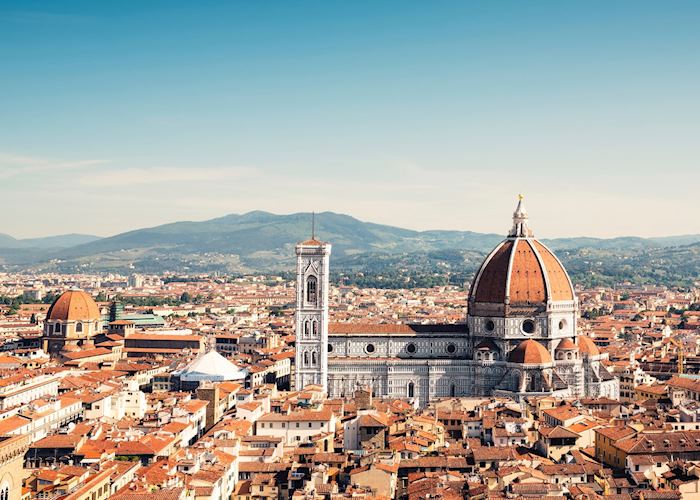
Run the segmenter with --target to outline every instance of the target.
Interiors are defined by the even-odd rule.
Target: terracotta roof
[[[83,291],[77,290],[70,290],[63,293],[50,307],[47,313],[47,320],[100,320],[100,315],[99,309],[96,303],[90,295]]]
[[[315,238],[312,238],[299,243],[299,245],[306,246],[323,246],[325,243]]]
[[[574,295],[568,275],[562,265],[553,253],[545,245],[534,239],[532,243],[539,254],[546,270],[549,283],[549,291],[551,296],[551,300],[556,301],[569,301],[574,299]]]
[[[578,348],[571,339],[567,338],[565,338],[557,345],[556,350],[578,350]]]
[[[576,438],[580,437],[577,433],[560,426],[552,427],[548,427],[542,426],[538,431],[544,436],[551,439],[554,438]]]
[[[106,355],[111,354],[112,351],[106,348],[99,347],[91,349],[80,350],[73,352],[67,352],[62,355],[69,360],[74,360],[93,357]]]
[[[408,334],[431,333],[467,333],[467,324],[435,324],[431,325],[411,324],[351,323],[330,323],[328,328],[329,334]]]
[[[543,345],[536,341],[531,339],[528,339],[521,342],[508,356],[508,362],[514,363],[533,364],[547,364],[552,363],[552,359],[550,353]]]
[[[199,335],[194,335],[184,334],[180,335],[174,334],[145,333],[134,333],[126,336],[126,341],[140,340],[155,341],[200,341],[203,337]]]
[[[506,240],[499,244],[486,259],[477,273],[469,297],[476,302],[522,304],[543,304],[548,300],[559,301],[574,301],[574,293],[568,275],[559,261],[549,249],[537,240],[518,238]]]
[[[583,335],[579,335],[577,339],[578,346],[581,352],[591,356],[595,356],[600,355],[600,351],[591,338]]]
[[[508,266],[514,242],[506,240],[499,245],[487,258],[482,265],[482,267],[477,274],[471,293],[476,302],[487,302],[504,303],[506,296],[506,286],[508,274]]]

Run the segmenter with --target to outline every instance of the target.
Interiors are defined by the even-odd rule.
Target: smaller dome
[[[59,297],[54,302],[50,307],[47,314],[47,320],[53,320],[74,321],[78,320],[87,321],[100,319],[100,312],[96,303],[92,297],[84,291],[78,290],[70,290],[65,292]]]
[[[567,338],[560,342],[555,350],[557,351],[562,350],[577,350],[579,349],[574,343],[571,339]]]
[[[590,356],[596,356],[600,355],[600,351],[596,345],[590,337],[582,335],[580,335],[577,340],[579,348],[581,352]]]
[[[63,352],[77,352],[81,351],[81,349],[78,345],[74,344],[65,344],[61,350]]]
[[[552,363],[552,359],[548,350],[540,343],[532,339],[528,339],[521,342],[508,356],[508,362],[526,364],[548,364]]]

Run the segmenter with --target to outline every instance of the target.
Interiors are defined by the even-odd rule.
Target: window
[[[314,320],[312,324],[312,336],[315,337],[317,336],[318,330],[318,322]]]
[[[448,354],[454,354],[456,351],[456,345],[451,343],[446,346],[446,350]]]
[[[309,355],[308,351],[305,351],[303,357],[303,362],[304,366],[308,366],[309,364]]]
[[[56,323],[54,329],[55,333],[60,333],[61,331],[61,327],[60,323]]]
[[[315,351],[313,351],[312,354],[312,366],[316,366],[317,362],[317,356]]]
[[[310,323],[307,319],[304,323],[304,336],[307,337],[308,337],[310,330],[309,325],[310,327]]]
[[[416,352],[416,348],[415,344],[411,343],[407,345],[406,350],[408,353],[412,354]]]
[[[296,428],[299,428],[300,426],[299,422],[296,422]]]
[[[333,346],[330,342],[327,346],[327,352],[333,352]]]
[[[495,328],[495,324],[492,320],[488,320],[485,325],[485,327],[488,332],[492,332]]]
[[[310,421],[308,424],[309,429],[310,428],[312,428],[312,424]]]
[[[415,387],[413,382],[409,382],[407,389],[407,394],[409,398],[413,398],[415,390],[414,392]]]
[[[307,278],[306,293],[306,298],[307,302],[312,304],[316,304],[317,300],[317,278],[314,276],[310,276]]]
[[[524,333],[531,334],[535,332],[535,323],[531,320],[525,320],[522,324],[522,330]]]
[[[76,331],[77,333],[81,333],[83,330],[83,326],[82,322],[78,322],[77,324],[76,322]]]
[[[372,353],[375,351],[375,346],[372,344],[367,344],[365,348],[365,350],[366,352],[371,354]]]

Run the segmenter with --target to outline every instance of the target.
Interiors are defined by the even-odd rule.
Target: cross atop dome
[[[511,237],[533,237],[534,235],[533,231],[529,228],[528,221],[529,218],[524,203],[524,195],[520,194],[518,196],[518,204],[513,214],[513,226],[508,236]]]

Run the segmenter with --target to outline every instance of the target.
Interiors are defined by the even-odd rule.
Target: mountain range
[[[0,265],[8,270],[21,269],[66,272],[110,271],[171,272],[189,273],[219,271],[228,273],[291,270],[295,243],[310,237],[312,216],[308,213],[278,215],[261,211],[246,212],[199,222],[178,222],[131,231],[104,238],[88,235],[75,234],[19,240],[0,233]],[[315,216],[316,233],[319,238],[333,243],[333,265],[361,270],[374,255],[379,261],[404,265],[407,256],[426,257],[426,262],[436,262],[445,257],[477,261],[505,237],[501,234],[440,230],[418,231],[361,221],[348,215],[325,212]],[[567,255],[593,254],[598,258],[606,257],[628,259],[638,254],[654,254],[657,259],[686,247],[700,247],[700,234],[657,238],[621,237],[608,239],[583,237],[541,240],[559,253],[566,266]]]

